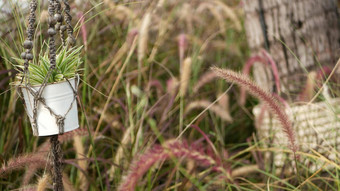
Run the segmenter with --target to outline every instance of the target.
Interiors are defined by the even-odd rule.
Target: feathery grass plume
[[[109,16],[114,17],[118,19],[122,22],[122,21],[126,22],[127,25],[128,23],[131,19],[135,19],[136,15],[135,15],[134,11],[123,5],[116,5],[113,10],[109,12],[107,12]]]
[[[258,165],[246,165],[248,166],[244,166],[234,169],[236,170],[233,170],[231,175],[233,176],[231,177],[237,177],[245,175],[251,173],[258,171],[259,169]]]
[[[63,134],[64,135],[59,135],[59,137],[58,138],[61,143],[67,142],[73,140],[73,138],[77,136],[82,137],[87,136],[88,134],[88,130],[80,128],[77,129]],[[41,169],[41,164],[36,164],[32,163],[34,164],[29,164],[27,169],[24,175],[22,183],[23,185],[27,185],[35,173],[40,167]],[[38,154],[41,156],[46,158],[50,147],[50,143],[48,139],[46,142],[39,146],[37,152],[34,154]]]
[[[155,40],[153,44],[153,47],[150,54],[147,60],[147,62],[151,62],[154,61],[156,56],[158,52],[158,49],[164,46],[164,39],[166,38],[168,30],[169,22],[170,21],[166,18],[161,18],[158,22],[158,17],[157,19],[153,19],[155,20],[152,26],[150,26],[150,30],[152,30],[156,28],[158,29],[158,34],[155,38]]]
[[[40,167],[40,165],[38,164],[30,164],[26,169],[25,173],[23,175],[22,181],[22,185],[24,186],[28,185],[31,179],[35,174],[36,172]]]
[[[134,11],[131,10],[127,7],[123,5],[116,5],[116,3],[114,1],[110,0],[103,0],[104,6],[105,6],[109,8],[106,12],[105,14],[111,18],[116,18],[121,21],[123,21],[127,20],[127,21],[132,18],[135,18],[136,15],[135,15]]]
[[[50,180],[50,176],[48,174],[44,174],[41,178],[40,177],[37,184],[37,188],[36,191],[44,191],[46,190]]]
[[[109,8],[110,9],[114,9],[116,5],[114,1],[108,0],[104,0],[103,2],[105,6]],[[112,12],[112,10],[111,10],[107,12]]]
[[[168,156],[164,151],[164,150],[160,145],[156,145],[151,149],[149,150],[141,156],[140,155],[139,159],[133,162],[126,177],[123,177],[122,183],[117,190],[122,191],[133,191],[135,188],[137,184],[138,179],[143,176],[146,171],[154,164],[159,161],[165,160]]]
[[[79,128],[78,129],[68,132],[58,136],[58,139],[60,143],[63,143],[71,141],[76,136],[85,137],[83,136],[88,136],[89,133],[87,129]],[[45,152],[49,151],[50,147],[50,142],[48,140],[43,143],[43,144],[39,146],[38,151],[39,152]],[[91,130],[90,133],[93,133]]]
[[[286,135],[289,141],[291,150],[292,150],[295,154],[298,148],[296,143],[295,134],[293,130],[292,124],[287,115],[285,112],[284,108],[280,105],[279,105],[273,95],[272,95],[261,88],[248,78],[248,77],[230,70],[221,69],[216,67],[212,67],[211,70],[215,72],[219,77],[224,79],[229,82],[238,84],[238,85],[243,87],[253,95],[265,103],[270,109],[272,113],[274,113],[278,120],[281,124],[281,127],[283,131]]]
[[[147,50],[147,46],[149,35],[149,27],[151,20],[151,15],[150,13],[146,13],[143,19],[139,30],[138,45],[138,63],[142,63],[143,60],[145,56]]]
[[[195,86],[194,85],[193,92],[196,93],[197,93],[199,89],[205,85],[207,83],[208,83],[217,77],[217,76],[214,72],[210,71],[209,71],[205,73],[199,78],[199,79]]]
[[[76,153],[76,157],[77,159],[81,159],[85,157],[83,156],[86,156],[84,149],[84,147],[80,136],[75,136],[74,139],[74,145],[73,143]],[[78,179],[80,183],[80,189],[83,190],[88,190],[88,185],[89,185],[85,175],[84,175],[82,171],[79,170],[78,173]],[[77,162],[80,168],[85,171],[87,170],[87,161],[85,160],[78,160]]]
[[[192,59],[188,57],[188,58],[185,59],[183,63],[183,67],[181,69],[181,77],[180,90],[180,94],[181,96],[185,96],[187,91],[188,85],[190,79],[191,71]]]
[[[240,22],[240,21],[235,13],[231,8],[221,1],[217,0],[214,0],[213,3],[214,3],[216,7],[217,6],[221,8],[222,8],[223,11],[227,17],[229,17],[235,26],[235,28],[239,31],[243,30],[242,29],[242,26]]]
[[[193,24],[195,14],[193,13],[193,9],[191,5],[188,3],[183,3],[179,12],[178,13],[179,20],[180,20],[185,22],[186,30],[187,30],[189,34],[193,34],[194,29]]]
[[[182,141],[174,140],[170,140],[165,142],[162,146],[158,145],[154,145],[151,149],[148,149],[145,153],[141,155],[135,160],[131,164],[127,175],[123,177],[122,182],[118,189],[120,191],[134,191],[138,181],[155,163],[168,159],[171,159],[172,157],[179,158],[183,158],[190,159],[195,161],[197,165],[204,167],[212,167],[214,171],[225,173],[225,171],[223,167],[211,157],[196,148],[192,146],[189,146],[186,142]]]
[[[225,110],[225,109],[218,105],[214,105],[210,107],[209,106],[211,105],[211,102],[207,100],[197,100],[199,101],[194,101],[188,104],[185,110],[185,114],[187,114],[192,110],[198,108],[205,108],[209,107],[209,109],[209,110],[213,112],[224,120],[228,122],[232,122],[232,118],[229,113],[229,112]]]
[[[221,11],[220,7],[215,5],[210,2],[203,2],[205,3],[201,3],[197,9],[196,9],[198,13],[202,13],[206,9],[210,11],[211,13],[216,19],[218,21],[221,33],[225,33],[227,27],[226,26],[225,18],[223,16],[220,12]]]
[[[313,98],[314,94],[314,89],[316,86],[317,73],[314,71],[313,71],[309,73],[307,79],[306,84],[304,89],[298,97],[299,101],[303,101],[308,102]]]
[[[183,62],[185,52],[188,46],[188,41],[186,36],[187,35],[183,33],[179,35],[178,38],[178,45],[179,49],[178,47],[180,62],[181,65]],[[179,67],[182,68],[182,66]]]
[[[18,170],[27,166],[31,164],[35,164],[39,166],[40,168],[44,168],[48,164],[45,157],[38,153],[39,154],[35,154],[25,155],[10,159],[10,161],[6,164],[3,165],[0,169],[0,177],[3,176],[3,175],[15,170]]]
[[[171,96],[175,96],[178,90],[179,83],[176,77],[171,77],[173,78],[168,79],[166,83],[166,84],[167,94],[168,92]]]

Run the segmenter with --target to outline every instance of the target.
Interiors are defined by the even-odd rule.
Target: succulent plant
[[[80,56],[82,46],[78,47],[74,47],[67,50],[67,48],[61,48],[56,57],[56,69],[52,71],[50,76],[47,81],[47,83],[52,83],[62,81],[74,77],[76,73],[80,70],[79,66],[82,62]],[[42,84],[44,80],[48,73],[50,67],[50,63],[48,55],[48,51],[43,54],[39,55],[39,58],[29,65],[28,70],[27,80],[30,85],[38,85]],[[16,58],[19,64],[20,65],[15,65],[19,72],[17,76],[18,80],[14,84],[19,84],[22,79],[23,75],[24,65],[23,67],[24,60]]]

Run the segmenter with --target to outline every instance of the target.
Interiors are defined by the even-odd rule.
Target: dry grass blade
[[[142,63],[143,60],[145,56],[147,50],[147,46],[149,35],[149,27],[151,20],[151,15],[150,13],[146,13],[144,17],[140,27],[139,33],[138,44],[138,63]]]

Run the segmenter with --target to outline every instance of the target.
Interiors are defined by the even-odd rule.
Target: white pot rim
[[[79,82],[79,74],[75,74],[75,77],[65,79],[57,82],[47,83],[46,82],[46,86],[49,85],[59,84],[62,83],[67,82],[67,80],[69,81],[74,79],[78,79],[78,84]],[[15,86],[18,86],[20,88],[28,88],[22,83],[17,85]],[[43,85],[41,84],[33,85],[27,84],[31,87],[39,87]]]

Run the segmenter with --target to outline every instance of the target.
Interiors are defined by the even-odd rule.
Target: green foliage
[[[62,81],[66,79],[73,78],[78,71],[79,71],[79,67],[82,62],[80,56],[82,46],[78,47],[74,47],[69,49],[63,47],[59,52],[56,57],[56,69],[52,71],[50,76],[47,81],[47,83],[52,83]],[[44,80],[48,73],[50,67],[50,63],[47,51],[43,55],[39,55],[38,62],[34,62],[29,65],[28,80],[29,84],[34,85],[38,85],[42,84]],[[21,65],[15,65],[18,69],[19,73],[17,76],[18,80],[22,79],[24,67],[23,65],[24,61],[23,59],[16,59]],[[17,81],[16,84],[19,82],[21,81]]]
[[[74,33],[77,38],[77,44],[84,44],[85,54],[80,58],[81,47],[68,50],[60,48],[57,52],[57,67],[48,80],[51,83],[73,77],[82,61],[84,67],[78,92],[80,104],[80,129],[59,136],[65,161],[62,177],[70,183],[65,188],[76,190],[117,190],[124,180],[131,184],[128,174],[138,174],[135,190],[239,190],[243,191],[266,190],[340,190],[340,174],[339,159],[332,163],[328,157],[316,152],[298,152],[300,157],[322,166],[316,173],[309,171],[310,166],[298,161],[300,183],[295,174],[278,173],[272,160],[263,160],[267,154],[281,153],[288,156],[292,151],[274,147],[264,146],[266,141],[274,139],[272,134],[265,139],[256,137],[252,112],[253,106],[259,104],[257,100],[249,96],[244,107],[239,104],[240,94],[237,88],[209,74],[209,69],[212,65],[240,71],[250,54],[244,29],[239,30],[234,27],[238,22],[229,18],[230,12],[243,19],[243,11],[239,0],[217,0],[125,1],[118,2],[93,0],[76,6],[72,9]],[[22,50],[27,14],[13,4],[12,17],[0,21],[6,25],[0,28],[0,66],[0,190],[36,189],[40,178],[49,172],[47,168],[51,161],[48,137],[33,137],[29,119],[26,115],[15,88],[8,85],[13,79],[12,63],[18,64],[19,73],[17,83],[22,80],[23,59],[15,59]],[[46,45],[48,22],[46,6],[38,6],[34,51],[38,53],[29,69],[29,82],[33,85],[41,84],[49,67],[49,59]],[[178,89],[183,71],[181,61],[191,57],[190,74],[185,96],[180,95]],[[206,166],[203,159],[215,160],[226,169]],[[321,148],[336,156],[340,156],[339,147],[332,145],[328,148]],[[171,140],[185,141],[175,147],[165,147]],[[223,119],[221,110],[233,118],[232,123]],[[145,18],[149,18],[149,24],[141,30],[140,26]],[[167,160],[163,160],[165,151],[172,151],[179,155],[165,155]],[[285,169],[292,167],[292,161],[286,159]],[[193,103],[208,103],[200,105],[190,108]],[[52,180],[48,180],[47,187],[52,188]],[[203,152],[193,152],[196,148]],[[151,13],[151,17],[144,16]],[[140,173],[142,165],[144,170]]]

